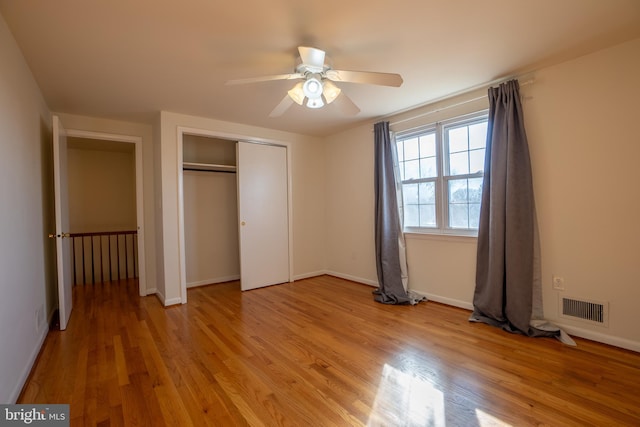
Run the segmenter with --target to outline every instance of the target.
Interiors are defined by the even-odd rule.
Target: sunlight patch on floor
[[[478,423],[478,427],[512,427],[511,424],[506,423],[493,416],[479,409],[475,410]]]
[[[367,426],[432,426],[437,427],[446,425],[443,393],[435,388],[431,383],[422,378],[401,371],[385,363],[383,368],[381,380]]]

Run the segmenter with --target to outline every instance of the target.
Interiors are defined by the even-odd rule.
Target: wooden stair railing
[[[109,281],[125,279],[138,277],[137,252],[137,230],[127,230],[125,231],[78,233],[71,233],[72,245],[72,272],[74,285],[102,283]]]

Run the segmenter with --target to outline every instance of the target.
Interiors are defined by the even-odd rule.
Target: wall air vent
[[[602,302],[590,300],[572,298],[560,296],[560,316],[568,319],[584,321],[597,325],[607,327],[608,325],[608,302]]]

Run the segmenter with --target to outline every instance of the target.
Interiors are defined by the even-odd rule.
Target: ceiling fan
[[[397,87],[401,86],[403,80],[400,74],[359,71],[336,70],[325,63],[325,51],[316,48],[300,46],[298,50],[300,57],[300,63],[295,69],[295,73],[232,80],[226,81],[227,85],[243,84],[279,80],[303,80],[296,84],[270,114],[271,118],[282,115],[294,102],[300,105],[305,105],[310,108],[320,108],[337,100],[336,104],[339,104],[344,113],[351,115],[357,115],[361,110],[342,92],[333,82],[340,82],[361,83]]]

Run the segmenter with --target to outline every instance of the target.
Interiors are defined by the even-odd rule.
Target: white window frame
[[[478,230],[471,228],[449,228],[449,205],[448,182],[452,180],[475,178],[484,178],[484,172],[459,175],[445,175],[445,171],[449,174],[449,148],[445,130],[451,127],[470,125],[488,120],[488,109],[434,123],[417,128],[395,133],[395,140],[405,140],[434,132],[436,140],[436,152],[437,176],[433,178],[425,178],[402,181],[400,187],[407,183],[435,182],[436,216],[436,227],[416,227],[404,226],[404,233],[427,234],[477,237]],[[401,213],[404,223],[404,205]]]

